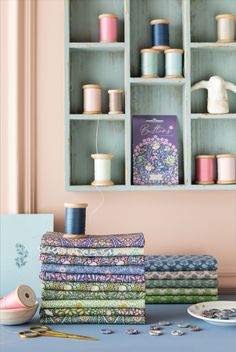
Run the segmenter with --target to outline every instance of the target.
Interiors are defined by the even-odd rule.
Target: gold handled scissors
[[[79,335],[66,333],[62,332],[53,331],[53,330],[46,326],[33,326],[28,329],[29,330],[21,331],[17,334],[22,338],[31,338],[43,336],[49,337],[68,338],[86,340],[96,340],[98,339],[86,336]]]

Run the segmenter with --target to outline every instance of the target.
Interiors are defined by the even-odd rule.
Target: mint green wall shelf
[[[203,186],[194,184],[195,170],[195,155],[201,153],[236,153],[236,96],[229,92],[230,113],[225,115],[210,115],[206,113],[207,96],[204,90],[191,93],[191,84],[216,74],[236,84],[236,43],[223,44],[216,43],[216,15],[222,13],[236,13],[236,1],[230,0],[72,0],[65,0],[65,190],[70,191],[96,191],[97,187],[91,186],[94,175],[94,163],[90,156],[98,148],[99,153],[112,153],[116,156],[112,161],[112,179],[116,185],[108,187],[99,187],[103,191],[212,190],[236,190],[236,185],[211,185]],[[136,186],[131,184],[131,131],[133,114],[173,114],[178,116],[178,128],[179,168],[180,184],[173,186]],[[149,21],[156,18],[166,18],[170,20],[170,46],[184,49],[184,79],[168,79],[164,78],[150,79],[140,78],[140,49],[151,47],[151,27]],[[102,107],[103,115],[83,115],[82,85],[87,83],[99,83],[103,86]],[[98,17],[100,13],[117,13],[119,20],[119,37],[117,43],[99,43],[99,28]],[[122,115],[108,115],[108,89],[125,89]],[[96,147],[96,133],[98,129],[98,142]]]

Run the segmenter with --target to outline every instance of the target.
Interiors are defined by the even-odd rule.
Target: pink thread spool
[[[0,309],[10,309],[25,308],[29,308],[35,306],[36,302],[36,296],[33,290],[33,289],[26,285],[20,285],[12,292],[0,299]]]
[[[118,29],[117,31],[118,20],[116,15],[111,13],[105,13],[107,14],[102,14],[99,16],[100,24],[100,42],[117,42],[117,35]]]
[[[215,184],[214,183],[214,167],[215,155],[197,155],[196,158],[196,184],[205,185]]]
[[[101,114],[101,86],[98,84],[85,84],[87,85],[83,85],[84,97],[84,114]]]
[[[235,184],[236,182],[236,154],[221,154],[216,156],[217,160],[217,169],[218,177],[217,184]]]

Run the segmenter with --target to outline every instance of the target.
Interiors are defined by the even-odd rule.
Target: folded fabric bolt
[[[164,279],[157,280],[153,280],[149,279],[151,280],[145,280],[146,289],[147,288],[168,288],[166,287],[173,288],[217,288],[217,280],[215,279],[187,279],[183,280],[179,279],[173,279],[167,280],[169,279],[163,280]]]
[[[111,309],[103,308],[50,308],[42,309],[41,307],[40,312],[40,316],[43,317],[52,317],[57,316],[55,317],[86,316],[145,316],[145,309],[129,308],[109,308]]]
[[[154,279],[158,280],[161,279],[166,280],[177,279],[175,280],[184,279],[217,279],[217,275],[216,271],[211,271],[205,270],[207,271],[165,271],[167,272],[161,271],[151,271],[149,272],[145,271],[145,279],[150,279],[150,280]]]
[[[100,291],[96,292],[70,291],[66,291],[46,290],[42,290],[42,299],[47,300],[73,300],[77,299],[81,300],[90,300],[99,299],[103,300],[108,299],[108,300],[131,299],[145,299],[145,292],[104,292]],[[86,314],[89,315],[91,314]]]
[[[208,301],[214,301],[218,300],[218,296],[204,296],[206,295],[200,296],[160,296],[156,295],[154,296],[146,296],[146,304],[167,304],[171,303],[175,304],[191,304]]]
[[[40,323],[45,325],[50,324],[103,324],[145,324],[145,317],[143,316],[132,316],[130,317],[124,316],[79,316],[77,317],[46,317],[40,318]]]
[[[128,292],[126,291],[135,292],[145,292],[145,283],[136,283],[138,282],[130,283],[124,283],[98,282],[65,282],[49,281],[45,281],[41,283],[41,285],[42,289],[49,290],[64,290],[68,291],[72,290],[85,291],[89,291],[94,292],[99,291],[114,292],[112,291],[121,292]]]
[[[136,275],[143,275],[144,273],[144,266],[88,266],[70,265],[48,264],[42,264],[41,270],[44,272],[58,272],[65,273],[86,274],[108,274],[113,275],[111,274]]]
[[[64,238],[63,233],[53,232],[49,232],[44,234],[41,241],[42,245],[45,245],[59,247],[84,248],[111,248],[134,247],[144,247],[145,242],[144,240],[144,236],[142,233],[120,234],[105,235],[99,236],[101,235],[91,235],[81,236],[81,238]]]
[[[150,295],[153,296],[157,295],[157,296],[161,295],[168,296],[177,295],[181,296],[183,295],[198,296],[209,295],[214,296],[218,294],[218,289],[216,288],[146,288],[146,295]]]
[[[194,270],[198,271],[209,270],[217,270],[217,263],[216,259],[212,256],[208,255],[176,255],[174,256],[145,256],[145,270],[148,271],[189,271]]]
[[[43,308],[101,308],[139,308],[144,309],[145,307],[145,301],[146,300],[143,299],[139,300],[54,300],[42,301],[41,306]]]
[[[55,255],[79,256],[85,256],[89,257],[98,256],[98,257],[105,256],[103,257],[110,256],[128,256],[143,255],[145,249],[137,247],[129,248],[71,248],[61,247],[45,246],[45,245],[40,247],[40,253],[50,254]]]
[[[85,257],[71,256],[57,255],[43,254],[44,253],[40,254],[40,258],[41,262],[45,263],[60,264],[79,265],[92,266],[109,266],[113,265],[117,266],[128,265],[143,265],[144,263],[144,256],[122,256],[114,257],[116,256],[104,257]]]
[[[102,282],[121,282],[119,283],[128,282],[144,282],[145,280],[143,275],[111,275],[89,274],[78,274],[58,273],[44,272],[40,272],[40,279],[47,281],[47,280],[52,281],[73,281],[77,282],[81,281],[88,282],[97,282],[95,281]]]

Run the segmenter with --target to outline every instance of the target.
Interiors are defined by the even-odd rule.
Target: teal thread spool
[[[148,49],[141,49],[141,73],[142,77],[149,78],[154,78],[159,77],[158,72],[158,62],[159,50],[158,50],[150,48]]]
[[[169,49],[165,50],[165,77],[168,78],[183,78],[183,52],[185,52],[181,49]]]

